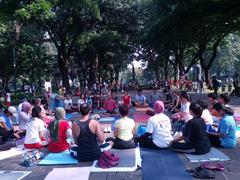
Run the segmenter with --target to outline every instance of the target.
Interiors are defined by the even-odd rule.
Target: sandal
[[[202,179],[215,179],[215,175],[212,173],[203,168],[199,167],[199,171],[197,171],[193,174],[191,175],[195,178]]]
[[[224,171],[224,165],[219,163],[220,164],[215,164],[205,163],[201,165],[201,167],[209,170],[218,171]]]

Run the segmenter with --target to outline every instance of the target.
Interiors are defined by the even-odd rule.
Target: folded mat
[[[97,163],[99,161],[94,161],[94,163],[92,167],[91,172],[131,172],[136,170],[138,166],[141,166],[141,162],[140,151],[139,147],[137,147],[133,149],[127,149],[123,150],[117,149],[112,149],[111,152],[112,152],[118,156],[119,156],[119,164],[116,166],[112,168],[104,169],[100,168]]]
[[[183,163],[180,159],[177,154],[167,149],[163,150],[153,150],[149,149],[141,148],[142,166],[142,172],[143,180],[161,180],[159,179],[166,180],[189,180],[193,178],[186,172],[186,171],[185,167]]]
[[[134,121],[137,122],[147,123],[149,118],[152,117],[146,114],[147,113],[139,112],[135,112],[134,115]]]
[[[69,151],[65,151],[61,153],[49,153],[44,159],[40,161],[38,165],[46,165],[44,166],[51,165],[74,165],[78,163],[78,161],[77,160],[72,158]]]
[[[65,179],[73,180],[88,180],[89,178],[91,167],[73,167],[69,168],[53,168],[53,169],[45,178],[45,180],[54,180],[52,179],[61,180],[67,180]]]
[[[211,151],[205,154],[201,155],[185,154],[188,159],[193,163],[194,162],[201,162],[218,161],[227,161],[231,159],[223,153],[215,148],[211,148]]]
[[[27,175],[31,173],[31,171],[0,171],[0,179],[3,180],[20,180],[27,176]]]

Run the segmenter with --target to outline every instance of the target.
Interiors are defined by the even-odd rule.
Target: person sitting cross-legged
[[[48,149],[50,152],[57,153],[65,151],[68,149],[70,145],[75,145],[74,140],[72,136],[72,131],[70,126],[68,122],[64,120],[66,112],[65,112],[64,108],[60,107],[58,107],[55,112],[55,116],[54,121],[50,122],[50,123],[48,126],[48,132],[50,141],[49,142]],[[68,141],[69,139],[69,143]]]
[[[111,138],[111,137],[106,139],[106,142],[111,141],[113,142],[113,148],[120,149],[126,149],[135,148],[137,144],[137,142],[134,137],[135,133],[135,124],[134,120],[127,117],[129,110],[128,106],[127,106],[123,104],[119,107],[119,111],[121,116],[121,119],[117,120],[115,123],[115,129],[114,134],[115,138]]]
[[[155,115],[150,118],[149,119],[146,133],[139,137],[139,141],[140,147],[144,147],[154,149],[168,148],[168,147],[170,143],[173,139],[171,133],[171,123],[169,118],[164,114],[163,113],[164,109],[164,105],[162,101],[156,101],[153,107],[154,107]]]
[[[116,101],[112,98],[112,94],[109,93],[108,96],[108,100],[107,98],[104,102],[104,109],[108,112],[106,113],[115,114],[115,110],[117,107]]]
[[[170,148],[174,151],[185,153],[196,154],[204,154],[209,152],[211,148],[211,144],[208,138],[206,131],[206,126],[205,121],[201,118],[203,109],[198,103],[193,102],[190,106],[190,111],[193,117],[192,119],[187,122],[183,130],[183,132],[182,136],[179,136],[174,139],[170,146]],[[181,141],[185,140],[184,141],[186,142],[179,142]]]
[[[148,107],[147,100],[146,102],[146,97],[142,94],[142,90],[138,90],[137,93],[137,95],[135,97],[135,105],[137,108]]]
[[[212,146],[219,147],[229,148],[233,148],[236,147],[237,143],[236,130],[236,124],[233,115],[234,113],[232,109],[223,105],[220,103],[216,103],[213,107],[213,109],[214,113],[218,115],[219,118],[220,116],[220,121],[218,127],[218,131],[216,132],[208,132],[208,136],[211,142]]]
[[[99,122],[95,120],[89,118],[89,116],[91,108],[86,104],[82,104],[80,108],[80,112],[82,116],[80,120],[74,123],[73,122],[72,130],[74,139],[77,146],[73,147],[70,149],[72,156],[79,160],[80,161],[92,161],[97,160],[100,158],[102,150],[111,149],[112,145],[113,145],[111,142],[102,144],[105,140],[103,132],[101,130]],[[101,144],[99,147],[98,143],[100,143]]]

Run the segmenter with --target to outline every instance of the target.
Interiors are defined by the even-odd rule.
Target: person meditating
[[[43,122],[42,117],[41,107],[37,106],[35,106],[32,110],[32,118],[28,121],[26,130],[26,134],[24,144],[25,148],[32,149],[44,148],[48,143],[47,140],[46,133],[46,129]]]
[[[155,101],[153,108],[154,106],[155,115],[150,118],[149,119],[146,133],[139,137],[139,141],[140,147],[143,147],[155,149],[168,148],[168,147],[170,143],[173,139],[171,133],[171,123],[169,118],[164,114],[163,115],[164,107],[164,103],[161,101]]]
[[[194,102],[190,104],[190,113],[192,114],[193,118],[186,123],[184,128],[182,136],[176,137],[173,141],[170,146],[170,150],[171,149],[174,151],[185,153],[196,154],[204,154],[209,152],[211,148],[211,144],[207,135],[206,130],[206,126],[205,121],[201,118],[203,110],[203,109],[198,103]],[[186,142],[179,142],[181,141],[185,140],[184,141]]]
[[[107,98],[104,102],[104,109],[105,109],[107,113],[114,114],[115,114],[115,110],[117,107],[116,101],[113,99],[111,94],[108,94],[108,100]]]
[[[129,107],[123,104],[119,108],[119,112],[121,116],[121,118],[115,122],[114,127],[115,127],[114,134],[115,138],[111,138],[111,137],[106,139],[106,142],[112,141],[113,143],[113,148],[120,149],[128,149],[135,148],[137,144],[137,142],[134,138],[135,132],[135,125],[136,127],[134,120],[127,117],[129,112]]]
[[[73,106],[72,99],[71,100],[70,95],[67,95],[63,103],[64,103],[64,108],[67,113],[79,112],[78,111],[78,107]]]
[[[218,115],[216,116],[221,118],[218,126],[218,131],[216,132],[208,132],[208,136],[211,142],[212,146],[219,147],[229,148],[233,148],[236,147],[237,143],[236,130],[236,124],[233,116],[234,112],[233,111],[230,107],[226,107],[222,104],[220,103],[216,103],[213,107],[214,114]]]
[[[54,121],[51,122],[48,127],[48,132],[50,141],[49,142],[48,148],[49,152],[57,153],[65,151],[69,149],[69,145],[73,145],[75,144],[74,141],[71,128],[68,122],[64,120],[66,114],[64,108],[60,107],[58,107],[55,112],[54,117],[55,115]]]
[[[142,90],[138,90],[137,93],[137,95],[135,97],[135,106],[138,108],[144,107],[148,107],[148,105],[146,101],[146,97],[142,94]]]
[[[87,104],[83,104],[80,108],[80,112],[82,116],[80,120],[74,123],[72,127],[73,135],[75,142],[77,145],[77,147],[72,147],[70,151],[71,151],[72,156],[73,156],[80,161],[91,161],[98,160],[101,155],[101,151],[102,151],[101,147],[105,147],[105,149],[110,149],[112,146],[111,142],[103,144],[102,143],[104,142],[104,135],[102,131],[101,130],[99,122],[95,120],[89,118],[90,108]],[[98,143],[102,144],[103,145],[99,146],[98,147]]]
[[[127,92],[125,89],[124,94],[122,97],[123,104],[127,106],[129,109],[131,105],[131,96],[128,95],[128,90]]]

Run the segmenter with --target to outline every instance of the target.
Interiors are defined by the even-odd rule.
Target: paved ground
[[[32,173],[23,179],[30,180],[41,180],[55,167],[38,166],[30,168],[24,167],[21,164],[22,160],[22,156],[18,156],[16,157],[7,159],[0,161],[0,170],[17,170],[32,171]],[[230,161],[224,163],[225,169],[223,172],[216,172],[216,180],[240,180],[240,140],[236,149],[219,149],[230,157]],[[89,179],[92,180],[141,180],[142,176],[141,169],[131,173],[128,172],[124,173],[91,173]],[[186,168],[190,168],[195,167],[201,165],[198,163],[190,163],[187,158],[183,154],[179,154],[180,159],[184,162]],[[234,109],[237,113],[240,113],[240,98],[233,97],[230,104]],[[206,98],[206,94],[192,94],[192,99],[194,100],[199,99]],[[91,162],[87,163],[80,163],[76,166],[84,166],[91,165]],[[148,97],[151,93],[151,91],[146,91],[144,92]],[[105,124],[102,128],[109,126]],[[162,175],[158,175],[160,180]],[[136,94],[130,92],[131,96],[132,95]],[[110,134],[106,134],[106,136],[110,136]],[[0,146],[0,150],[4,147]],[[63,166],[66,167],[72,167],[70,166]],[[81,177],[78,178],[81,179]]]

